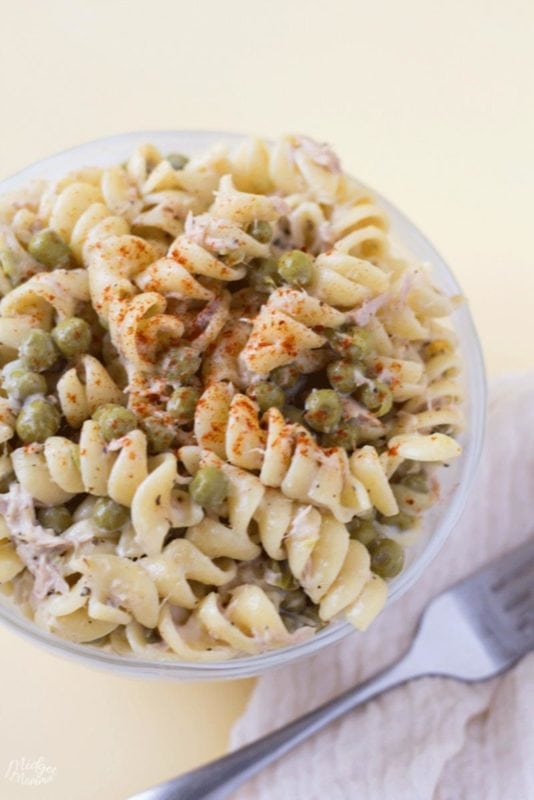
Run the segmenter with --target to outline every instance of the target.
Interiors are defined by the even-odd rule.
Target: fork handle
[[[222,800],[252,776],[336,719],[381,693],[403,683],[412,678],[428,674],[421,666],[420,659],[415,657],[415,653],[412,649],[400,660],[360,685],[352,688],[301,717],[248,745],[206,765],[130,797],[129,800]]]

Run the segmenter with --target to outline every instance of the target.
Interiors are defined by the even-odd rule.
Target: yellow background
[[[298,131],[329,141],[342,156],[346,168],[383,192],[425,231],[453,268],[472,305],[491,373],[533,366],[534,240],[534,4],[529,0],[390,0],[328,0],[213,1],[117,0],[0,0],[0,178],[53,152],[93,138],[136,129],[206,128],[246,131],[269,136]],[[6,800],[67,798],[112,800],[214,757],[224,751],[229,725],[242,709],[251,683],[188,685],[141,682],[92,671],[47,654],[0,629],[2,699],[0,709],[0,796]],[[10,759],[41,756],[57,770],[53,782],[31,790],[3,779]]]

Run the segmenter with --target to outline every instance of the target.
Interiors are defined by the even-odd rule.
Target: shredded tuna
[[[377,431],[385,429],[380,420],[366,408],[350,397],[345,398],[342,398],[343,414],[344,419],[354,419],[368,425],[376,427]]]
[[[29,571],[25,569],[14,578],[13,583],[13,600],[17,605],[22,607],[31,603],[34,580],[32,575]]]
[[[200,353],[206,350],[211,343],[216,340],[229,319],[230,295],[224,292],[221,296],[216,297],[205,306],[194,319],[189,332],[191,339],[190,345]]]
[[[282,198],[272,194],[271,198],[274,206],[277,212],[282,216],[288,215],[290,209],[286,201]]]
[[[250,238],[235,225],[223,219],[214,219],[208,212],[194,217],[190,211],[186,219],[184,231],[186,236],[193,242],[218,254],[225,255],[246,245]]]
[[[318,232],[321,245],[321,249],[329,249],[333,245],[335,241],[335,237],[333,232],[333,228],[330,222],[326,221],[319,225]]]
[[[205,246],[215,253],[222,255],[227,255],[233,251],[234,251],[244,244],[243,239],[238,236],[230,236],[226,237],[219,235],[214,235],[208,234],[205,238]]]
[[[354,378],[357,386],[367,385],[372,388],[374,387],[373,381],[365,376],[361,371],[361,370],[356,367],[354,369]]]
[[[315,633],[316,629],[310,625],[305,625],[301,627],[296,629],[293,633],[289,634],[289,642],[293,644],[297,644],[305,642],[311,639]]]
[[[261,652],[271,648],[273,646],[279,646],[287,642],[287,635],[283,636],[276,634],[267,626],[263,628],[252,626],[251,631],[251,637],[259,648]]]
[[[318,165],[333,173],[337,174],[341,173],[341,165],[340,161],[327,143],[320,143],[306,136],[299,136],[295,138],[298,145],[308,157]]]
[[[41,600],[51,591],[65,593],[69,588],[56,563],[55,556],[67,550],[70,544],[36,523],[35,511],[31,495],[17,483],[13,483],[7,493],[0,496],[0,512],[5,519],[18,555],[34,578],[33,595],[34,599]]]
[[[190,339],[195,340],[204,332],[215,316],[219,313],[222,318],[218,327],[219,329],[213,338],[215,339],[226,322],[226,314],[220,313],[229,308],[230,298],[226,292],[221,296],[216,296],[211,300],[197,313],[192,322],[188,334]],[[196,347],[196,342],[192,341],[192,346]]]
[[[375,296],[375,297],[363,302],[361,306],[346,313],[346,320],[355,322],[359,326],[364,327],[370,320],[391,298],[391,293],[389,290]]]
[[[119,438],[114,439],[107,444],[106,450],[109,452],[113,452],[121,450],[126,446],[130,444],[131,440],[127,434]]]
[[[381,381],[389,385],[395,382],[399,383],[398,382],[398,376],[389,368],[383,365],[377,370],[377,377],[379,377]]]
[[[315,454],[318,462],[325,466],[328,466],[338,468],[339,464],[339,454],[337,448],[331,448],[327,451],[319,447],[318,446]]]
[[[63,541],[73,546],[76,551],[82,545],[93,540],[95,536],[95,530],[92,526],[89,520],[86,519],[74,524],[67,530],[63,536]]]
[[[364,302],[357,308],[346,312],[346,321],[351,321],[362,327],[368,324],[369,322],[385,304],[390,303],[392,307],[398,310],[402,308],[406,303],[408,295],[413,286],[413,277],[409,274],[404,276],[401,282],[395,287],[387,290]]]
[[[202,215],[194,216],[190,210],[186,218],[184,228],[184,232],[187,238],[199,245],[203,247],[204,243],[205,234],[209,223],[209,215]]]
[[[407,273],[403,277],[399,287],[398,296],[396,302],[401,307],[405,305],[407,300],[408,295],[415,283],[414,278],[411,274]]]

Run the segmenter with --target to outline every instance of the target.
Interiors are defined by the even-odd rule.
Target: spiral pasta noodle
[[[291,644],[297,638],[288,632],[273,603],[259,586],[243,584],[235,589],[228,604],[223,609],[216,593],[212,592],[202,600],[198,608],[184,624],[176,623],[167,609],[162,612],[159,625],[160,634],[173,653],[181,660],[211,662],[227,659],[237,652],[253,655],[266,650]]]
[[[300,426],[286,423],[282,414],[275,408],[268,410],[265,429],[260,424],[257,407],[247,396],[239,394],[231,395],[230,386],[223,384],[213,384],[201,398],[195,416],[196,438],[205,448],[213,451],[233,465],[249,470],[259,471],[260,484],[280,489],[287,497],[305,503],[311,502],[327,510],[342,522],[349,522],[355,515],[367,512],[373,504],[383,515],[390,516],[396,514],[398,510],[389,482],[375,448],[369,445],[356,450],[349,459],[343,448],[320,448],[307,430]],[[444,460],[458,452],[449,436],[441,440],[449,448]],[[395,448],[396,440],[392,439],[389,446]],[[428,441],[429,437],[420,436],[422,440]]]
[[[123,164],[79,169],[50,183],[41,182],[0,199],[0,582],[2,589],[38,626],[71,642],[103,648],[127,657],[212,662],[296,644],[342,619],[364,631],[385,604],[389,583],[400,573],[425,513],[439,496],[439,467],[460,454],[463,390],[460,358],[450,318],[457,303],[434,286],[429,268],[406,256],[390,235],[387,215],[367,190],[344,174],[333,150],[304,136],[288,135],[271,144],[255,139],[193,155],[163,153],[151,144],[139,145]]]
[[[278,367],[292,362],[301,354],[321,347],[327,340],[312,328],[320,325],[327,328],[340,326],[344,320],[343,315],[334,308],[307,294],[289,288],[275,290],[254,321],[251,333],[243,353],[243,360],[250,370],[257,373],[267,373]]]

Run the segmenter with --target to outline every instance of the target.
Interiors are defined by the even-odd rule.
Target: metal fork
[[[424,676],[445,676],[468,682],[487,680],[507,670],[534,647],[534,539],[505,555],[474,575],[452,587],[434,599],[422,616],[416,636],[409,650],[400,660],[365,682],[257,741],[211,763],[135,795],[128,800],[222,800],[257,772],[333,721],[370,699],[411,679]]]

